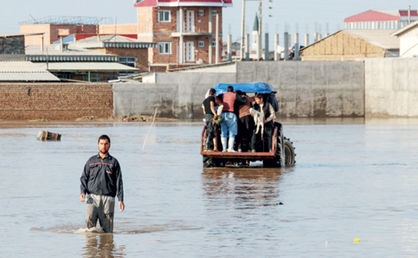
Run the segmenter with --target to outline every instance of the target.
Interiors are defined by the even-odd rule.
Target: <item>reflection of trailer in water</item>
[[[201,154],[203,158],[203,167],[222,167],[229,163],[239,166],[244,166],[248,165],[250,161],[263,161],[263,165],[266,167],[275,167],[294,166],[295,162],[295,156],[296,156],[292,142],[287,138],[283,136],[283,128],[281,123],[275,122],[274,125],[274,129],[272,137],[272,148],[271,152],[222,152],[204,151],[206,135],[206,125],[203,129],[201,137]],[[274,89],[267,83],[257,83],[224,84],[219,84],[215,86],[218,95],[226,92],[227,86],[232,85],[235,91],[239,90],[246,93],[262,93],[266,101],[269,97],[273,103],[277,104],[277,102]]]

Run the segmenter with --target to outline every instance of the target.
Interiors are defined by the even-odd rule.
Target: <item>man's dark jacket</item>
[[[81,177],[80,178],[81,183],[80,187],[81,193],[102,195],[115,197],[117,195],[119,201],[123,201],[123,184],[121,171],[119,163],[116,158],[113,157],[109,154],[102,160],[99,154],[98,154],[91,157],[86,163]]]

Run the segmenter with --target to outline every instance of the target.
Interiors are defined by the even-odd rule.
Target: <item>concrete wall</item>
[[[359,117],[364,116],[364,66],[363,62],[341,62],[335,61],[313,62],[243,62],[237,63],[237,82],[242,82],[261,81],[269,83],[278,91],[277,97],[280,105],[279,115],[283,117]]]
[[[87,116],[93,116],[106,118],[112,116],[113,108],[112,97],[112,93],[110,84],[89,83],[0,83],[0,119],[5,120],[29,120],[33,119],[64,120],[73,120],[80,117]]]
[[[263,81],[271,84],[279,91],[278,96],[280,107],[279,115],[283,117],[349,117],[364,116],[364,62],[239,62],[237,66],[237,73],[201,73],[197,72],[181,73],[156,73],[155,83],[121,83],[113,85],[114,99],[114,115],[120,115],[153,114],[155,107],[158,107],[160,116],[183,118],[198,118],[202,117],[201,103],[207,90],[218,83],[229,83]]]
[[[121,83],[113,85],[114,115],[118,116],[125,115],[147,114],[152,115],[157,107],[159,116],[185,119],[189,119],[202,117],[202,110],[201,105],[206,92],[217,83],[226,82],[234,82],[236,77],[235,73],[157,73],[155,79],[155,83]]]
[[[418,117],[418,58],[388,58],[386,59],[368,59],[365,63],[365,113],[366,117]]]

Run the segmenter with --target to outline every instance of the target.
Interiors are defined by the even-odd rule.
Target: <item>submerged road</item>
[[[203,169],[199,150],[201,123],[159,123],[150,131],[146,146],[143,146],[150,123],[18,123],[0,122],[0,172],[2,177],[0,181],[1,257],[53,256],[68,257],[174,257],[279,257],[381,257],[416,256],[418,252],[418,175],[416,167],[418,160],[418,120],[378,120],[365,123],[361,120],[310,121],[302,123],[298,121],[285,122],[284,133],[296,145],[297,161],[295,168],[277,169],[250,168],[246,169]],[[79,203],[79,180],[85,161],[97,151],[97,136],[107,133],[112,141],[110,153],[120,161],[125,185],[125,212],[115,211],[115,234],[84,233],[85,204]],[[35,137],[41,129],[62,133],[62,142],[38,142]]]

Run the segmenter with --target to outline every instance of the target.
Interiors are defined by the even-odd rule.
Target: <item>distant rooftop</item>
[[[114,20],[110,17],[102,17],[80,16],[47,16],[49,17],[37,18],[33,18],[30,20],[20,22],[20,24],[66,24],[87,25],[111,24],[112,24]]]
[[[232,6],[232,0],[135,0],[135,7],[147,7],[168,6],[172,7],[181,6],[187,6],[216,7],[225,7]]]
[[[367,10],[367,11],[348,17],[344,19],[345,24],[346,23],[351,22],[358,22],[379,21],[397,21],[402,19],[408,16],[408,11],[406,10]],[[418,19],[418,15],[417,10],[411,10],[410,14],[412,20]]]
[[[132,38],[119,35],[106,35],[104,36],[95,36],[79,40],[75,42],[69,44],[70,48],[72,46],[80,48],[92,49],[93,48],[152,48],[156,47],[156,43],[150,42],[140,42]]]

